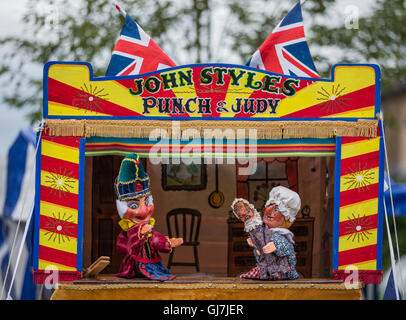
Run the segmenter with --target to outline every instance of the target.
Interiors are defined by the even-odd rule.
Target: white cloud
[[[0,102],[0,156],[5,154],[17,136],[19,131],[30,126],[29,122],[25,117],[27,110],[10,109],[6,104]],[[21,35],[22,29],[21,19],[25,9],[27,1],[25,0],[4,1],[0,1],[0,33],[2,37],[7,36],[16,36]]]

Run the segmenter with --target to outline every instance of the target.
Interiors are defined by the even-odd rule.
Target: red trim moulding
[[[257,151],[277,152],[287,152],[291,151],[300,152],[316,152],[335,151],[335,146],[326,146],[320,147],[316,146],[300,147],[265,147],[257,146]],[[86,151],[107,151],[114,150],[112,151],[121,150],[139,150],[149,152],[153,146],[129,146],[116,144],[112,145],[92,145],[91,143],[86,145]],[[162,146],[162,148],[167,148],[169,152],[174,148],[170,146]],[[221,151],[220,149],[227,150],[227,146],[217,148]],[[204,151],[205,147],[198,147],[199,151]],[[249,147],[244,147],[244,151],[248,151]],[[213,147],[210,147],[210,151],[212,151]],[[179,149],[183,150],[183,146]],[[197,147],[191,147],[194,149]],[[191,148],[189,145],[188,148]]]
[[[43,284],[47,282],[48,283],[53,284],[51,280],[57,280],[58,282],[65,281],[72,281],[81,279],[82,275],[81,271],[68,271],[38,270],[34,270],[33,276],[33,280],[34,284]],[[58,272],[57,276],[54,275],[53,272]]]
[[[381,270],[358,270],[358,277],[359,281],[361,281],[365,284],[379,284],[382,282],[383,276],[383,271]],[[341,280],[345,281],[348,276],[353,276],[351,271],[345,270],[334,270],[333,273],[333,279],[336,280]],[[356,279],[350,278],[353,282]]]

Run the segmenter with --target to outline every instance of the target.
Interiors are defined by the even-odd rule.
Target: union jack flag
[[[255,53],[250,58],[246,64],[248,66],[273,72],[281,74],[315,78],[319,78],[308,47],[305,36],[301,6],[300,0],[276,27]]]
[[[125,19],[125,23],[121,31],[120,36],[112,53],[112,57],[110,61],[106,75],[109,76],[120,76],[141,74],[175,66],[176,65],[165,53],[135,21],[126,13]]]

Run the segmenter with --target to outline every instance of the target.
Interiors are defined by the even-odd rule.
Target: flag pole
[[[113,4],[115,7],[124,18],[125,18],[127,14],[125,10],[121,8],[121,6],[115,1],[113,1]]]
[[[403,282],[402,271],[400,267],[400,263],[401,257],[399,251],[399,246],[397,230],[395,212],[391,185],[391,181],[389,169],[388,155],[387,151],[386,142],[385,131],[383,119],[383,111],[377,113],[376,117],[381,123],[382,138],[383,142],[385,158],[386,169],[387,177],[388,177],[389,191],[390,196],[392,213],[394,228],[395,239],[398,259],[399,267],[399,272],[401,285],[400,289],[403,297],[404,297],[404,291],[402,286]],[[396,263],[392,266],[395,288],[398,291],[398,287],[396,284],[397,279],[395,277],[397,272],[396,267]],[[388,221],[387,220],[388,229],[388,237],[391,237],[389,227]],[[387,215],[386,209],[385,198],[384,203],[385,214]],[[399,294],[397,291],[396,295],[399,301]],[[391,239],[389,239],[389,243],[392,247]],[[389,248],[393,251],[393,247]]]

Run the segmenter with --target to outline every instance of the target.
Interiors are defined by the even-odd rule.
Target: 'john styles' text
[[[143,114],[151,114],[151,109],[156,108],[160,114],[202,114],[207,115],[215,113],[275,114],[281,98],[295,96],[297,89],[300,85],[300,79],[286,78],[276,75],[262,74],[259,81],[258,72],[226,67],[205,67],[196,75],[192,74],[197,69],[186,69],[172,71],[133,80],[135,84],[128,89],[131,95],[142,97],[143,105]],[[176,97],[165,95],[165,91],[174,90]],[[232,93],[232,98],[225,99],[226,93]],[[266,93],[257,97],[253,96],[256,92]],[[190,93],[182,98],[182,93]],[[222,95],[224,100],[218,98]]]

